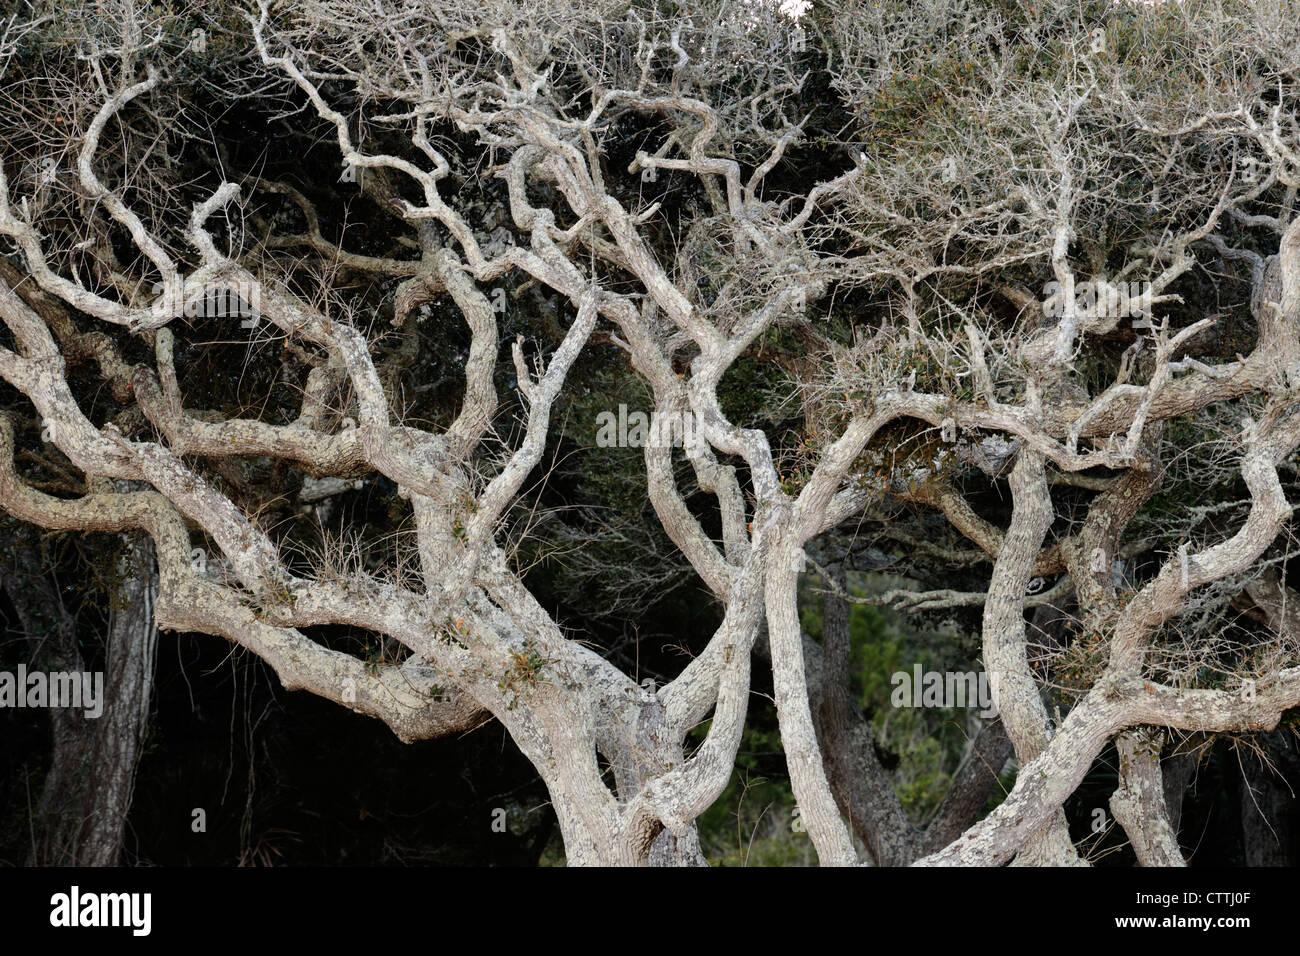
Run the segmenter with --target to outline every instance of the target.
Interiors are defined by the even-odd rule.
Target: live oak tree
[[[1061,807],[1112,740],[1123,762],[1111,808],[1144,864],[1183,861],[1161,786],[1161,735],[1268,730],[1300,699],[1294,596],[1286,580],[1291,462],[1300,437],[1300,135],[1296,119],[1300,21],[1282,0],[1155,4],[941,0],[817,5],[798,19],[761,2],[692,5],[614,2],[301,3],[219,7],[205,19],[117,1],[24,5],[7,24],[0,180],[0,311],[7,417],[0,421],[0,508],[42,528],[149,533],[158,557],[157,624],[227,638],[267,661],[283,682],[385,721],[404,741],[441,736],[499,720],[548,786],[570,864],[701,863],[695,821],[728,785],[744,728],[754,659],[771,665],[781,740],[801,817],[822,863],[1077,863]],[[659,526],[716,605],[720,624],[706,645],[663,686],[647,686],[584,643],[531,592],[522,562],[533,492],[579,360],[613,348],[666,429],[644,447],[641,481]],[[903,813],[847,689],[846,572],[871,548],[925,586],[867,598],[927,614],[974,613],[1000,719],[982,729],[944,807],[922,832]],[[391,535],[284,520],[286,511],[324,513],[350,487],[379,480],[394,488]],[[791,411],[784,422],[738,420],[721,397],[756,355],[778,364]],[[257,396],[194,348],[217,328],[244,337]],[[262,137],[331,142],[333,161],[271,175]],[[798,612],[799,575],[818,566],[827,604],[821,645],[805,637]],[[662,565],[638,561],[636,522],[621,521],[624,569],[645,591]],[[1013,752],[1020,771],[1001,805],[980,818],[993,775]],[[338,627],[376,635],[384,652],[367,659],[327,635]],[[365,244],[340,223],[363,215]],[[446,309],[467,332],[429,321]]]

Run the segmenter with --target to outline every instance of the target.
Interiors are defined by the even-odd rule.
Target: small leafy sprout
[[[502,661],[503,672],[497,683],[508,699],[507,709],[513,709],[523,692],[543,682],[542,675],[546,667],[554,662],[545,658],[532,638],[525,640],[518,650],[511,649],[508,653],[508,659]]]

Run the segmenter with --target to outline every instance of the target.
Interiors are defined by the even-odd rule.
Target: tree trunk
[[[140,745],[148,715],[156,647],[153,608],[157,579],[152,542],[144,535],[131,535],[118,565],[120,580],[112,600],[100,716],[90,719],[82,709],[49,708],[52,736],[51,763],[33,819],[34,838],[28,857],[28,865],[111,866],[119,862],[126,819],[131,803]],[[17,613],[31,651],[31,670],[81,672],[87,669],[78,649],[74,624],[32,542],[18,543],[5,566],[4,588]]]
[[[1252,867],[1282,867],[1292,865],[1290,850],[1292,832],[1290,822],[1294,801],[1285,784],[1253,754],[1243,754],[1241,760],[1240,810],[1245,865]]]
[[[1120,785],[1110,799],[1111,812],[1128,835],[1139,864],[1143,866],[1185,866],[1174,828],[1169,818],[1161,774],[1160,756],[1162,731],[1149,728],[1126,731],[1115,738],[1120,765],[1119,777]]]
[[[135,777],[150,709],[156,657],[157,637],[153,612],[157,589],[157,576],[153,545],[146,535],[137,535],[130,538],[119,565],[123,575],[115,596],[115,607],[110,618],[105,685],[106,701],[102,718],[96,721],[93,758],[90,762],[88,815],[87,828],[79,857],[80,865],[99,866],[117,865],[122,848],[124,827],[133,796]]]

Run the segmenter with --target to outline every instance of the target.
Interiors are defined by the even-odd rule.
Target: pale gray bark
[[[148,191],[139,206],[110,173],[138,157],[103,156],[169,88],[133,8],[122,14],[120,49],[97,36],[75,113],[84,118],[60,181],[100,234],[128,237],[138,254],[129,268],[96,236],[72,246],[0,167],[0,234],[22,257],[0,262],[0,313],[13,346],[0,349],[0,377],[30,402],[73,485],[54,494],[18,474],[14,420],[0,421],[0,505],[16,517],[51,529],[148,533],[158,556],[158,624],[221,636],[262,657],[284,682],[385,721],[403,741],[443,735],[498,718],[547,784],[571,864],[698,862],[694,821],[727,786],[745,721],[752,645],[765,623],[791,785],[822,864],[855,862],[850,826],[869,823],[871,855],[898,860],[915,851],[842,693],[844,643],[828,644],[823,698],[798,624],[797,583],[807,543],[890,497],[937,510],[994,565],[987,592],[927,591],[912,609],[982,606],[984,661],[1021,774],[1003,806],[985,818],[921,862],[1075,862],[1060,808],[1108,740],[1134,726],[1237,730],[1271,726],[1296,692],[1293,667],[1266,669],[1257,700],[1148,681],[1154,637],[1207,587],[1251,570],[1291,514],[1275,466],[1295,448],[1300,352],[1300,218],[1293,218],[1300,158],[1266,91],[1224,82],[1222,109],[1191,101],[1186,124],[1166,129],[1165,89],[1118,60],[1095,59],[1046,88],[996,75],[974,103],[1016,142],[1014,160],[960,183],[937,186],[910,161],[880,164],[859,154],[798,195],[765,198],[766,179],[801,139],[802,66],[726,22],[658,24],[610,3],[518,10],[489,1],[412,6],[398,26],[384,6],[322,0],[302,8],[260,2],[250,22],[257,56],[237,97],[284,84],[331,134],[364,193],[404,228],[418,261],[358,255],[325,238],[312,204],[293,187],[224,172],[212,193]],[[652,693],[568,634],[526,588],[497,534],[542,461],[558,394],[600,321],[651,389],[656,412],[693,415],[702,438],[683,453],[718,522],[695,515],[667,449],[646,449],[646,484],[656,515],[720,608],[723,623],[680,675]],[[288,198],[306,219],[300,234],[268,236],[266,249],[304,249],[344,268],[396,280],[394,324],[445,291],[470,331],[461,409],[444,430],[402,421],[391,366],[377,360],[370,330],[344,310],[303,301],[268,262],[217,240],[208,225],[247,200],[243,184]],[[305,573],[286,560],[246,499],[214,484],[196,458],[224,477],[266,457],[328,482],[382,475],[411,506],[419,557],[417,581],[399,584],[327,562]],[[1249,396],[1252,412],[1230,449],[1250,492],[1250,514],[1232,536],[1170,560],[1124,604],[1106,575],[1126,555],[1122,532],[1157,484],[1162,422]],[[177,371],[178,302],[210,285],[257,290],[262,321],[311,367],[298,418],[281,426],[186,405]],[[886,298],[879,333],[847,346],[829,337],[804,386],[810,448],[794,485],[766,432],[728,419],[718,386],[775,328],[807,327],[806,305],[858,287]],[[1256,348],[1215,366],[1186,355],[1217,318],[1194,315],[1179,329],[1150,310],[1171,303],[1204,244],[1253,266]],[[1027,659],[1026,608],[1071,599],[1107,658],[1104,671],[1055,727]],[[854,103],[878,99],[885,63],[930,47],[926,18],[910,19],[901,45],[882,4],[829,23],[829,80]],[[560,345],[543,356],[512,343],[520,428],[497,440],[499,328],[487,287],[510,276],[554,298],[565,314]],[[1090,338],[1117,333],[1117,318],[1074,292],[1114,258],[1150,273],[1150,295],[1118,299],[1160,322],[1096,395],[1073,364]],[[896,472],[876,439],[896,421],[976,436],[952,457],[999,480],[1013,461],[1011,519],[1004,533],[928,460]],[[656,237],[660,202],[627,200],[601,143],[627,117],[666,132],[632,159],[625,175],[668,173],[697,185],[708,205],[674,255]],[[1177,189],[1178,218],[1123,246],[1080,238],[1082,210],[1115,201],[1114,184],[1134,177]],[[436,128],[482,146],[492,165],[467,164],[502,183],[511,242],[485,242]],[[345,624],[389,637],[410,656],[375,670],[311,640],[307,628]],[[81,404],[66,371],[87,362],[131,414],[102,427]],[[1081,530],[1053,543],[1049,465],[1091,499]],[[1059,283],[1057,322],[1020,323],[1035,298],[1004,280],[1037,268]],[[997,292],[1018,308],[1016,324],[941,287],[948,280]],[[974,810],[980,767],[931,828],[949,837]],[[1276,256],[1225,248],[1228,222],[1276,236]],[[718,296],[699,295],[700,243],[716,232]],[[1268,177],[1243,185],[1236,159],[1247,152],[1267,156]],[[1231,152],[1197,170],[1179,158],[1228,142]],[[1127,781],[1119,799],[1150,803],[1146,777]],[[686,732],[711,716],[705,743],[687,759]],[[1231,50],[1274,41],[1224,28]],[[191,530],[204,534],[208,568],[193,566]],[[101,268],[91,283],[76,264],[88,247]],[[932,336],[930,317],[976,313]],[[1286,51],[1270,50],[1277,77],[1295,75]],[[1051,591],[1026,598],[1032,580],[1059,575]],[[169,294],[154,300],[139,292],[160,277]],[[1259,7],[1272,32],[1293,29]],[[940,374],[919,374],[928,350]]]
[[[1032,763],[1047,747],[1052,735],[1052,726],[1028,661],[1024,600],[1034,566],[1051,522],[1052,512],[1042,455],[1024,448],[1009,477],[1014,509],[1011,524],[995,561],[983,623],[985,666],[997,708],[1022,769]],[[1081,862],[1073,846],[1063,811],[1057,810],[1042,832],[1029,839],[1016,861],[1026,865],[1077,865]]]
[[[1161,771],[1159,734],[1148,729],[1127,731],[1115,738],[1119,765],[1119,785],[1108,803],[1116,820],[1125,829],[1140,866],[1186,866],[1178,844],[1176,830],[1169,817]]]

